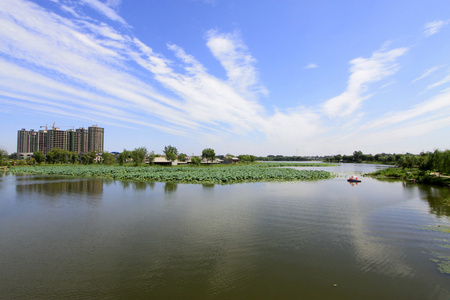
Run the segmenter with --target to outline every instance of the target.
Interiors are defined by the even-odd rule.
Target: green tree
[[[26,160],[27,165],[35,165],[36,163],[35,159],[32,157],[28,157]]]
[[[407,166],[407,164],[405,156],[401,156],[395,161],[397,161],[397,165],[403,168],[404,170]]]
[[[101,154],[103,160],[103,164],[110,165],[111,165],[115,162],[115,158],[114,155],[106,151],[102,152],[102,156]]]
[[[430,153],[421,153],[421,154],[419,157],[418,162],[419,170],[425,173],[427,171],[428,171],[432,170],[432,166],[431,155]]]
[[[33,156],[36,162],[36,163],[40,164],[45,161],[45,156],[42,151],[36,151],[38,152],[33,152]]]
[[[71,155],[71,154],[68,150],[58,149],[57,148],[56,154],[56,158],[57,162],[65,164],[68,163],[69,159]]]
[[[127,161],[127,159],[131,157],[131,152],[125,149],[118,155],[118,161],[119,165],[123,166]]]
[[[178,155],[178,160],[184,162],[186,159],[187,155],[183,153],[182,153]]]
[[[245,163],[251,163],[256,161],[257,157],[252,155],[239,155],[238,157],[240,161],[240,162]]]
[[[416,162],[416,157],[413,155],[409,153],[407,153],[404,157],[404,161],[405,167],[409,168],[410,169],[414,167]]]
[[[74,164],[77,162],[78,158],[78,153],[76,152],[71,152],[70,157],[70,161],[73,165]]]
[[[50,164],[54,164],[55,162],[55,157],[56,155],[54,151],[50,151],[46,154],[45,158],[46,162]]]
[[[450,150],[445,150],[447,151],[443,152],[443,167],[441,172],[448,174],[450,174]]]
[[[440,172],[444,169],[444,156],[442,152],[440,150],[436,149],[433,154],[432,157],[433,165],[434,169]]]
[[[146,157],[148,153],[147,148],[145,147],[138,147],[140,148],[136,148],[131,152],[131,156],[134,162],[135,166],[139,166],[144,160]]]
[[[157,155],[153,152],[155,151],[151,151],[148,155],[148,157],[149,165],[153,165],[154,160]]]
[[[353,156],[353,162],[362,162],[364,159],[364,153],[363,155],[362,151],[354,151]]]
[[[202,158],[206,159],[208,162],[208,160],[212,162],[216,157],[215,152],[214,150],[210,148],[207,148],[202,151]]]
[[[52,148],[46,155],[46,161],[53,164],[56,163],[67,163],[69,160],[71,156],[71,152],[67,151],[69,150],[65,150],[58,148]]]
[[[95,151],[91,151],[91,152],[83,154],[81,157],[81,161],[82,163],[87,165],[89,164],[93,164],[97,155]]]
[[[171,161],[172,162],[176,160],[177,158],[178,152],[177,148],[170,145],[165,147],[163,151],[167,159]]]
[[[195,165],[200,165],[201,163],[201,158],[197,156],[193,156],[191,159],[191,163]]]
[[[8,152],[2,147],[0,147],[0,160],[7,159],[8,157]]]

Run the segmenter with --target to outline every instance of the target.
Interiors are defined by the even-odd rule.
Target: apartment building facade
[[[104,128],[94,125],[87,129],[83,128],[75,129],[70,129],[66,131],[57,128],[35,131],[32,129],[28,131],[25,129],[18,130],[17,143],[17,153],[31,153],[37,151],[41,151],[45,154],[55,148],[66,150],[80,154],[86,153],[92,151],[103,152],[104,148]]]

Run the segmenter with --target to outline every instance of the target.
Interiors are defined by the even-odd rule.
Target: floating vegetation
[[[450,226],[440,225],[435,226],[429,225],[427,226],[422,226],[421,228],[425,230],[435,231],[447,233],[450,233]]]
[[[65,175],[79,177],[98,177],[119,180],[148,181],[173,182],[186,183],[206,183],[225,184],[245,182],[274,181],[288,181],[309,180],[328,179],[332,177],[331,173],[325,171],[311,170],[299,170],[291,168],[279,168],[280,164],[274,165],[270,164],[261,164],[237,166],[211,167],[206,166],[202,167],[180,166],[166,167],[161,166],[143,167],[117,166],[91,165],[35,166],[12,167],[9,171],[13,173],[27,173],[39,175]]]
[[[448,256],[436,255],[436,258],[429,259],[434,262],[438,265],[438,269],[441,273],[446,274],[450,274],[450,256]]]
[[[450,256],[446,255],[442,255],[442,254],[435,251],[431,251],[434,257],[429,259],[434,262],[438,265],[438,269],[441,273],[446,274],[450,274]],[[441,225],[433,226],[429,225],[431,226],[422,226],[422,229],[427,230],[434,231],[446,234],[446,237],[450,237],[450,226],[443,226]],[[450,242],[446,239],[439,239],[440,244],[435,244],[439,247],[444,249],[447,254],[450,247]]]

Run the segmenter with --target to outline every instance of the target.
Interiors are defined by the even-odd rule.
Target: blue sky
[[[166,145],[176,146],[180,152],[199,155],[204,148],[214,148],[217,154],[304,155],[350,154],[357,149],[369,154],[418,152],[450,149],[450,2],[441,0],[413,1],[313,1],[155,0],[0,0],[0,146],[11,153],[16,151],[17,131],[23,128],[36,130],[47,124],[67,129],[97,125],[105,128],[105,151],[118,151],[144,146],[160,154]]]

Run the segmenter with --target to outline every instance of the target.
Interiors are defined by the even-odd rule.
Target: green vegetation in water
[[[427,226],[422,226],[421,228],[425,230],[441,232],[445,233],[449,233],[450,235],[450,226],[440,226],[442,225],[434,226],[429,225]]]
[[[332,177],[331,173],[325,171],[309,170],[299,170],[291,168],[279,168],[278,164],[275,166],[267,164],[256,164],[252,165],[227,166],[219,167],[201,166],[197,167],[185,166],[161,167],[163,166],[141,167],[117,166],[93,165],[33,166],[14,167],[10,168],[9,172],[16,173],[28,173],[38,175],[65,175],[79,177],[95,177],[119,180],[148,181],[192,183],[205,183],[226,184],[246,182],[275,181],[286,181],[309,180],[328,179]]]
[[[418,183],[434,185],[442,186],[446,186],[450,185],[450,176],[439,176],[432,173],[425,172],[421,171],[417,168],[405,169],[403,168],[393,167],[384,169],[368,174],[370,176],[379,179],[396,179],[409,181]]]
[[[432,250],[432,255],[435,257],[429,259],[434,262],[438,265],[438,269],[441,273],[446,274],[450,274],[450,256],[444,255],[440,253],[433,251]],[[422,226],[422,229],[432,231],[438,232],[446,234],[446,237],[450,237],[447,235],[450,234],[450,226],[443,226],[440,225],[436,226]],[[447,254],[450,247],[450,244],[448,240],[449,239],[439,239],[440,244],[435,244],[438,246],[444,249]]]
[[[450,256],[448,256],[436,255],[436,258],[430,259],[430,260],[434,262],[438,265],[438,269],[441,273],[446,274],[450,274]]]

